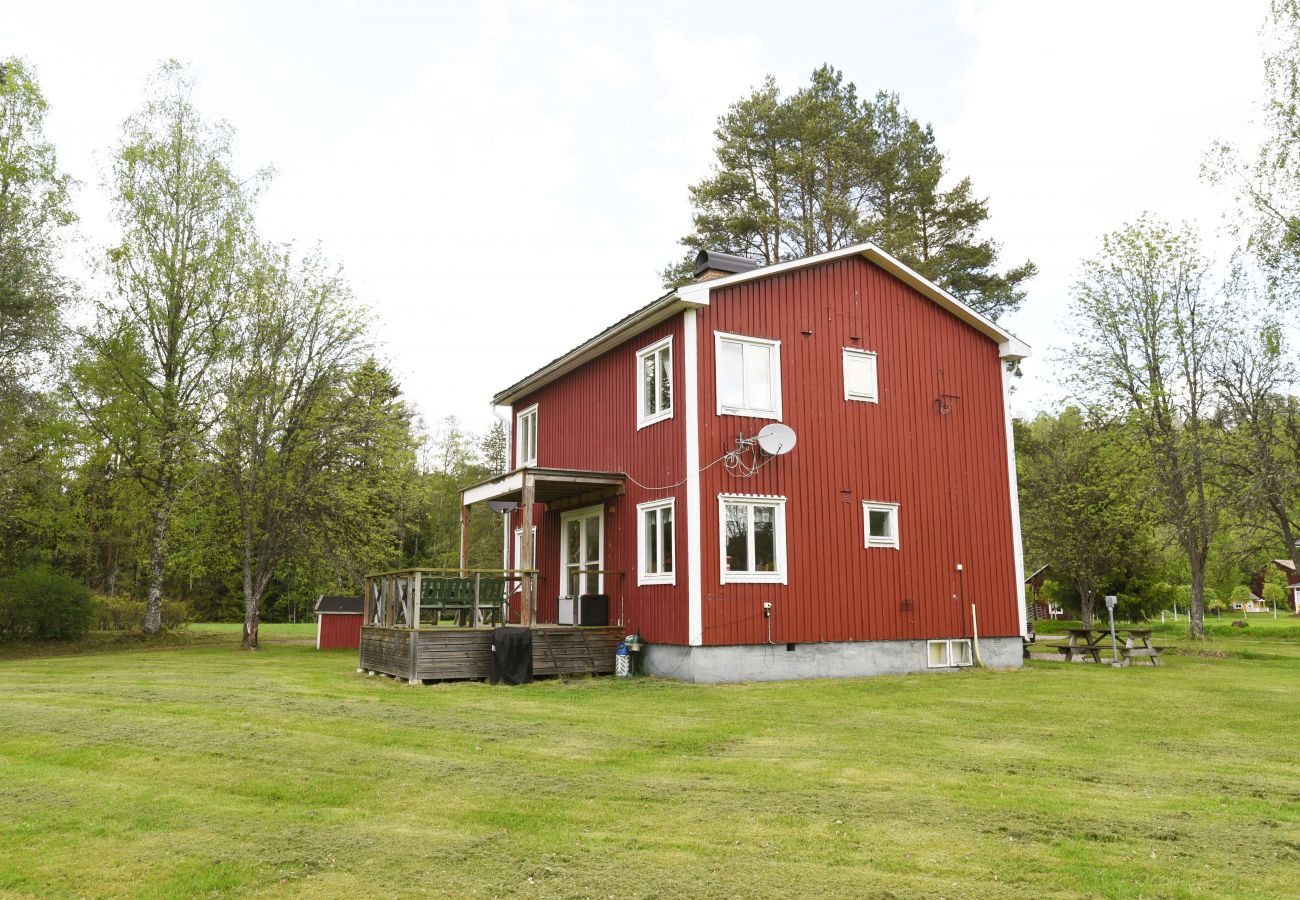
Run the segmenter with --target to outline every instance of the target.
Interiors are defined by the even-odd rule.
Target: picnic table
[[[1068,637],[1066,642],[1047,645],[1061,652],[1066,662],[1072,662],[1075,658],[1088,659],[1100,664],[1102,650],[1110,650],[1109,639],[1110,632],[1108,628],[1082,627],[1067,629]],[[1112,661],[1124,666],[1130,665],[1134,659],[1149,659],[1154,667],[1158,662],[1158,657],[1165,647],[1152,645],[1150,641],[1152,629],[1116,629],[1118,658]]]

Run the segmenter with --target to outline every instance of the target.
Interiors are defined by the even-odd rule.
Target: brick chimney
[[[746,257],[706,250],[701,250],[697,255],[693,274],[695,283],[707,281],[751,270],[758,267],[758,263]]]

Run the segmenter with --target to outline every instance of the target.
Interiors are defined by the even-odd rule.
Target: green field
[[[255,655],[236,650],[237,633],[209,632],[192,646],[0,661],[0,895],[539,896],[925,896],[1293,896],[1300,881],[1300,759],[1293,751],[1300,719],[1300,657],[1257,647],[1249,658],[1178,655],[1160,669],[1033,663],[1025,671],[708,687],[645,680],[579,679],[512,688],[467,684],[416,687],[354,673],[355,654],[273,642]]]

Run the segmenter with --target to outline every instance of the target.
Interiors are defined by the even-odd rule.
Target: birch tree
[[[1300,402],[1293,393],[1297,375],[1285,342],[1284,329],[1280,323],[1269,321],[1235,330],[1214,362],[1214,381],[1222,402],[1228,445],[1222,457],[1240,518],[1249,529],[1263,532],[1270,537],[1269,546],[1282,545],[1285,555],[1300,570],[1300,489]]]
[[[149,510],[149,553],[145,634],[159,633],[169,536],[176,505],[214,418],[214,369],[225,345],[251,228],[250,204],[256,178],[243,182],[233,171],[230,127],[205,121],[191,101],[192,86],[182,66],[172,61],[159,68],[142,110],[127,120],[111,173],[114,215],[122,236],[108,251],[105,268],[112,295],[100,304],[98,324],[87,332],[73,392],[87,420],[147,490]]]
[[[347,541],[347,518],[365,513],[349,506],[345,463],[357,441],[355,404],[348,394],[348,380],[365,360],[364,321],[343,278],[315,255],[295,264],[286,253],[265,252],[230,329],[230,352],[220,368],[220,411],[214,449],[233,507],[241,569],[244,609],[243,648],[257,649],[262,601],[279,565],[294,554],[312,551],[322,535]]]
[[[1177,230],[1146,217],[1104,237],[1101,256],[1084,261],[1082,274],[1073,291],[1079,339],[1073,350],[1076,384],[1102,408],[1131,425],[1142,449],[1142,458],[1161,487],[1161,513],[1187,557],[1191,574],[1189,630],[1192,637],[1203,637],[1206,565],[1224,499],[1214,483],[1220,432],[1214,419],[1211,361],[1226,321],[1226,304],[1210,284],[1210,264],[1200,251],[1196,236],[1187,227]]]

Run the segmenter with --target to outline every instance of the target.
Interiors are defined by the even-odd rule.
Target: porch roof
[[[547,504],[551,507],[574,504],[584,500],[594,503],[606,498],[624,493],[625,475],[618,473],[542,468],[521,468],[467,487],[461,490],[462,505],[466,506],[489,501],[522,502],[525,482],[532,482],[534,493],[534,501]]]

